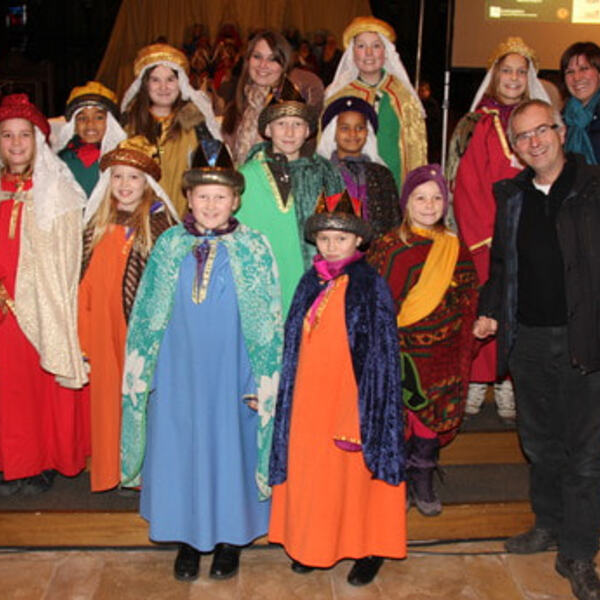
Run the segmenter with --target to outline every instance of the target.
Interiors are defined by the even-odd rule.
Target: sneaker
[[[531,554],[553,549],[557,549],[557,537],[555,533],[550,530],[543,528],[534,526],[533,528],[521,534],[512,537],[505,541],[505,548],[507,552],[517,554]]]
[[[486,383],[470,383],[468,387],[468,393],[465,406],[465,413],[468,415],[475,415],[479,413],[485,400],[488,384]]]
[[[500,418],[511,421],[516,420],[516,413],[514,393],[513,385],[511,379],[505,379],[503,382],[494,384],[494,396],[498,414]]]
[[[581,560],[565,558],[559,553],[556,558],[555,569],[562,576],[569,580],[573,593],[578,600],[600,600],[600,580],[597,574],[592,560]]]

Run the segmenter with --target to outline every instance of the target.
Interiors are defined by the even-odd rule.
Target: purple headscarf
[[[444,217],[446,216],[448,208],[448,186],[439,164],[428,164],[417,168],[408,173],[402,185],[402,193],[399,201],[401,210],[404,215],[408,199],[416,187],[430,181],[434,181],[438,186],[442,194],[444,201]]]

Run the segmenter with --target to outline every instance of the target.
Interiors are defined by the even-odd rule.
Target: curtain
[[[328,0],[324,6],[323,0],[213,0],[209,2],[185,0],[123,0],[104,56],[95,78],[115,91],[120,98],[133,79],[133,64],[137,51],[163,35],[171,45],[181,48],[185,40],[185,35],[194,23],[206,25],[212,40],[216,35],[220,26],[228,22],[237,24],[243,36],[259,28],[272,28],[280,31],[294,27],[303,33],[323,29],[330,31],[337,36],[341,45],[341,36],[345,27],[355,16],[371,14],[368,0]]]

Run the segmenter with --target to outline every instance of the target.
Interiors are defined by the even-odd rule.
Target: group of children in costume
[[[188,85],[184,62],[176,50],[160,43],[141,50],[135,65],[136,80],[125,96],[128,140],[114,119],[115,97],[96,82],[73,92],[56,146],[72,172],[49,150],[49,123],[22,95],[5,97],[0,105],[0,156],[3,164],[0,209],[0,299],[5,359],[0,365],[12,387],[0,389],[0,494],[46,490],[54,469],[71,476],[82,469],[91,450],[91,490],[141,487],[140,512],[150,523],[150,539],[181,543],[173,571],[179,580],[197,578],[201,553],[215,551],[210,576],[224,579],[237,573],[241,548],[268,532],[270,540],[283,545],[297,574],[331,566],[343,558],[356,559],[347,580],[356,586],[372,582],[384,559],[406,556],[405,495],[426,515],[442,510],[431,481],[438,450],[458,432],[468,383],[477,279],[468,250],[443,224],[448,206],[448,188],[437,164],[410,169],[407,146],[377,145],[378,116],[370,101],[353,94],[337,96],[323,115],[320,154],[301,155],[306,141],[317,133],[317,117],[300,98],[276,94],[258,115],[258,131],[265,140],[250,151],[247,162],[236,170],[225,146],[215,139],[214,118],[202,95]],[[25,370],[34,385],[24,422],[44,404],[49,414],[39,421],[47,433],[30,432],[41,445],[31,465],[12,465],[21,452],[9,400],[20,388]],[[366,20],[357,24],[349,42],[371,53],[385,23]],[[190,165],[165,172],[169,154],[187,155],[195,147]],[[384,166],[376,146],[395,156],[392,172]],[[388,129],[395,113],[388,98],[382,109]],[[49,433],[59,422],[79,439]],[[390,95],[401,84],[391,75],[382,78]],[[65,259],[52,267],[43,251],[48,248]],[[50,363],[61,340],[61,364]],[[409,92],[404,110],[418,110]],[[403,181],[399,200],[394,180]],[[70,396],[60,404],[51,394]]]

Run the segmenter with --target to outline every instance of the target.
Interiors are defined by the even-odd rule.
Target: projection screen
[[[540,60],[540,69],[558,69],[560,56],[565,48],[575,41],[592,41],[600,45],[600,0],[455,0],[454,37],[452,60],[452,67],[485,67],[488,56],[497,44],[509,36],[520,36],[535,49]]]

